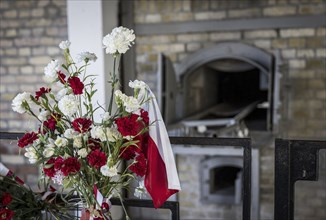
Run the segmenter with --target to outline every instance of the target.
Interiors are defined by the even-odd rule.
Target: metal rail
[[[154,208],[154,206],[152,200],[128,199],[124,199],[123,201],[123,205],[127,207],[131,207],[150,208]],[[171,212],[171,219],[174,220],[178,220],[180,219],[179,206],[179,202],[173,201],[167,201],[158,209],[169,209]],[[121,201],[117,198],[110,199],[112,205],[116,205],[121,206]]]
[[[295,140],[275,139],[275,170],[274,213],[274,219],[281,220],[294,220],[294,206],[295,186],[295,182],[299,180],[312,181],[318,181],[318,154],[320,149],[326,149],[326,141]]]
[[[24,135],[24,133],[12,132],[0,132],[0,140],[16,140],[20,138]]]
[[[208,146],[224,146],[243,147],[243,185],[242,189],[243,203],[242,214],[243,220],[249,220],[251,215],[251,143],[250,139],[246,138],[217,138],[195,137],[170,137],[171,144],[176,145],[199,145],[203,147]],[[179,207],[179,202],[167,201],[159,208],[165,209],[169,209],[171,212],[171,218],[174,220],[180,220]],[[126,206],[154,208],[153,204],[151,200],[124,199],[123,204]],[[18,133],[0,132],[0,139],[16,140],[24,135],[23,133]],[[112,205],[121,205],[121,201],[118,199],[111,199]]]
[[[119,198],[111,198],[110,201],[113,206],[122,206],[122,203],[126,207],[130,207],[149,208],[154,208],[154,204],[153,204],[152,200],[137,199],[132,199],[124,198],[122,202]],[[179,206],[179,202],[173,201],[167,201],[158,209],[169,209],[171,212],[171,220],[178,220],[180,219]],[[79,211],[81,210],[80,206],[77,210]]]

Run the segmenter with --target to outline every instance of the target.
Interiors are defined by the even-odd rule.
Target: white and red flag
[[[10,177],[14,176],[14,173],[5,166],[0,162],[0,176],[5,176]],[[16,175],[15,178],[16,182],[17,182],[22,185],[24,185],[24,181],[18,177]]]
[[[174,157],[171,145],[167,131],[158,105],[155,96],[152,92],[148,86],[146,86],[147,97],[151,99],[145,104],[144,109],[148,111],[149,119],[149,134],[147,152],[147,171],[145,177],[145,186],[152,198],[155,208],[162,206],[165,201],[172,195],[176,193],[181,190],[181,188],[177,171]]]
[[[96,183],[93,188],[94,195],[96,199],[97,202],[96,207],[97,209],[101,207],[99,206],[103,206],[102,205],[104,198],[103,196],[98,189],[96,185]]]

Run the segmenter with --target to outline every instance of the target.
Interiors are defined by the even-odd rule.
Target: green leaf
[[[64,64],[62,64],[62,67],[66,70],[68,71],[68,67]]]
[[[54,95],[55,94],[49,93],[50,98],[56,101],[56,99]]]
[[[65,189],[70,188],[73,186],[73,181],[70,180],[70,178],[66,178],[63,180],[63,184],[64,188],[67,188]]]
[[[48,169],[54,166],[54,164],[46,164],[45,163],[44,168]]]

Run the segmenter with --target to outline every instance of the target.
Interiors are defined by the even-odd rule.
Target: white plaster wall
[[[92,75],[96,74],[96,89],[98,90],[93,99],[93,105],[97,107],[97,100],[104,108],[109,101],[110,95],[110,85],[106,82],[109,80],[108,75],[111,69],[112,58],[111,55],[105,54],[105,50],[103,49],[102,38],[118,25],[118,0],[112,0],[108,1],[102,0],[67,0],[67,9],[68,35],[69,39],[72,43],[70,48],[72,56],[75,57],[81,52],[88,51],[96,54],[98,58],[96,62],[87,67],[87,73]],[[95,115],[95,121],[100,121],[101,112]]]

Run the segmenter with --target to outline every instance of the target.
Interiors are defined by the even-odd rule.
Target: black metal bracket
[[[299,180],[312,181],[318,181],[318,162],[319,158],[318,155],[320,149],[326,149],[326,141],[293,140],[275,139],[275,171],[274,214],[274,219],[281,220],[294,220],[294,208],[295,182]]]
[[[24,133],[10,132],[0,132],[0,140],[17,140],[22,137],[23,137]]]

